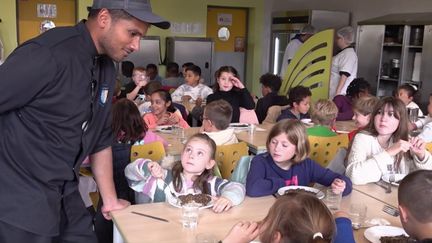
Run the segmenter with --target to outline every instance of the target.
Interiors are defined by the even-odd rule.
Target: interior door
[[[76,8],[77,4],[76,0],[17,0],[17,13],[18,43],[20,44],[28,40],[37,36],[41,33],[41,26],[43,22],[49,20],[53,22],[56,27],[61,26],[71,26],[77,24],[77,12]]]
[[[217,71],[219,67],[228,65],[234,67],[239,73],[240,77],[243,82],[247,82],[245,79],[246,56],[248,16],[248,9],[244,8],[207,7],[207,37],[213,39],[215,44],[214,47],[214,61],[212,70]],[[218,38],[218,32],[221,27],[226,27],[229,31],[229,38],[226,40],[222,40]],[[212,74],[212,83],[216,82]]]

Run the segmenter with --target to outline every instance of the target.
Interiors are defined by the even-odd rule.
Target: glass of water
[[[328,208],[332,211],[336,211],[340,209],[340,206],[342,197],[342,193],[335,193],[332,188],[328,188],[326,191],[326,196],[324,200],[325,203]]]
[[[367,206],[363,203],[354,203],[350,205],[349,215],[352,222],[352,226],[355,228],[359,228],[364,222],[366,218],[367,212]]]
[[[197,227],[199,214],[199,209],[200,205],[195,203],[189,203],[182,206],[182,224],[184,228],[186,228],[193,229]]]

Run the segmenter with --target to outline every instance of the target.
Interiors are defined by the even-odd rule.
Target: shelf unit
[[[420,103],[427,104],[432,87],[432,13],[417,13],[413,14],[393,14],[369,20],[358,22],[357,47],[356,45],[359,63],[358,72],[357,76],[366,78],[371,83],[379,97],[392,95],[398,86],[403,83],[411,83],[421,88],[421,98]]]

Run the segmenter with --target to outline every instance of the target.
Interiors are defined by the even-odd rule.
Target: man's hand
[[[129,206],[130,204],[131,203],[127,201],[122,199],[117,199],[117,201],[115,201],[112,203],[108,204],[104,204],[101,209],[102,211],[103,216],[108,220],[111,220],[112,218],[110,214],[111,211],[120,210],[125,208]]]

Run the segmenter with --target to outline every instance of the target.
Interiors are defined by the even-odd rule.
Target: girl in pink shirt
[[[113,105],[113,120],[112,125],[113,133],[116,139],[116,143],[126,143],[131,145],[148,143],[157,141],[161,141],[167,147],[167,142],[162,138],[156,134],[148,130],[146,123],[144,123],[137,107],[133,102],[127,99],[121,99]]]
[[[162,90],[158,90],[151,94],[151,104],[152,112],[145,114],[143,118],[149,129],[150,128],[155,128],[162,125],[177,125],[183,128],[188,128],[190,127],[186,121],[177,113],[175,107],[173,106],[171,96],[168,91]]]

